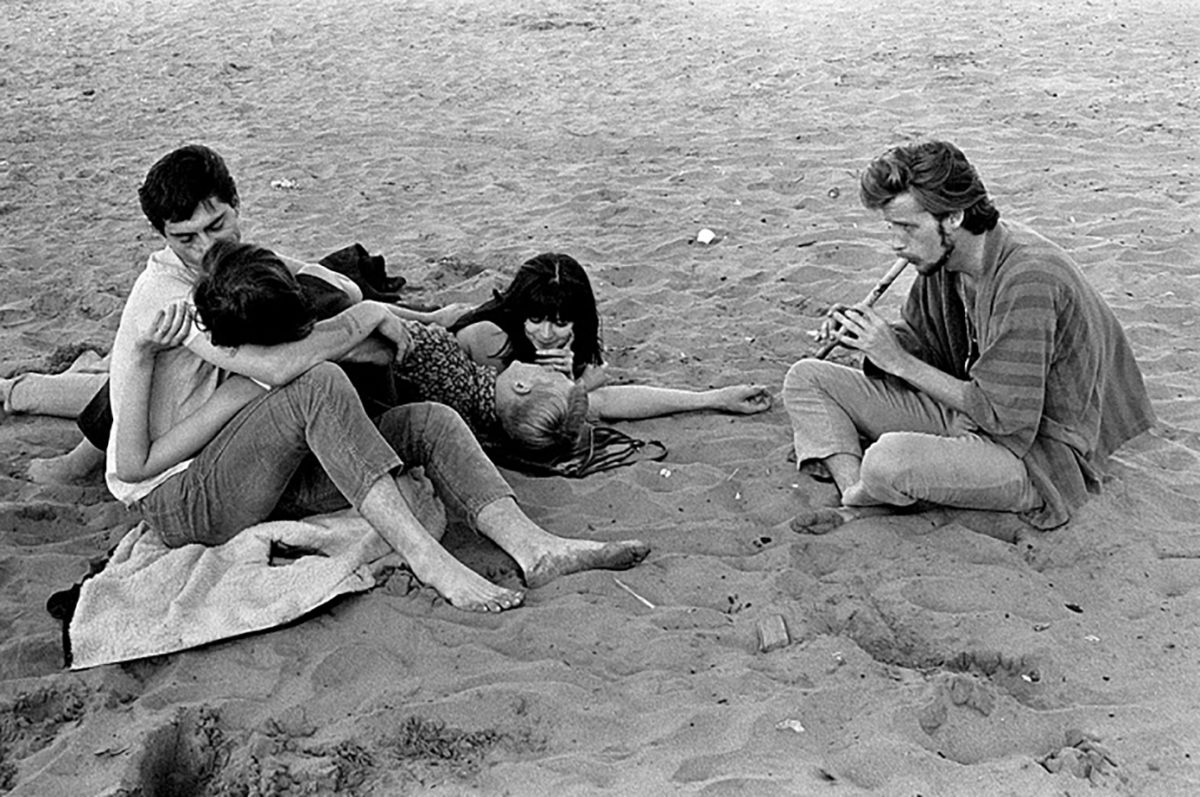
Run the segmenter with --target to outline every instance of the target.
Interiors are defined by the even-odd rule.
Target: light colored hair
[[[588,409],[588,397],[586,387],[576,382],[565,395],[547,385],[535,385],[517,400],[497,408],[499,419],[504,431],[511,440],[529,452],[571,453],[577,443],[586,424]]]

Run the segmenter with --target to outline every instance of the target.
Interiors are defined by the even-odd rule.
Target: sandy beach
[[[830,488],[795,471],[783,406],[752,417],[692,414],[618,425],[628,434],[664,442],[669,456],[576,480],[507,474],[529,515],[559,534],[607,541],[637,535],[654,550],[635,570],[576,574],[530,592],[526,606],[494,617],[457,612],[398,573],[370,591],[341,598],[293,624],[183,652],[78,671],[63,669],[61,630],[45,601],[81,578],[138,522],[95,481],[44,487],[25,478],[28,460],[66,452],[79,438],[72,420],[13,414],[0,422],[0,793],[33,797],[192,795],[959,795],[1190,795],[1200,793],[1200,169],[1200,4],[1193,0],[1098,0],[1080,3],[842,0],[535,2],[3,0],[0,5],[0,376],[63,368],[84,348],[107,352],[129,287],[160,240],[140,214],[135,192],[151,163],[179,144],[202,141],[223,153],[239,183],[245,239],[313,260],[355,241],[383,256],[413,302],[480,301],[537,252],[567,251],[587,267],[598,295],[608,358],[616,379],[695,388],[758,381],[778,390],[789,364],[813,351],[810,333],[830,303],[860,299],[892,261],[881,222],[858,204],[857,174],[876,153],[909,138],[947,137],[977,165],[1003,216],[1028,223],[1070,251],[1125,324],[1160,422],[1116,455],[1103,490],[1064,528],[1040,534],[1001,514],[934,511],[852,522],[823,537],[791,532],[788,520]],[[497,549],[452,525],[451,550],[489,578],[515,578],[514,565]],[[902,279],[878,306],[894,316],[909,283]],[[761,630],[787,628],[780,646],[762,651]]]

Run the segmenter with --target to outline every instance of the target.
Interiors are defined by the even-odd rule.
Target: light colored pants
[[[24,373],[12,379],[4,398],[4,413],[17,413],[45,415],[76,419],[95,395],[108,380],[108,357],[101,358],[93,352],[87,351],[80,355],[68,370],[58,374]]]
[[[858,369],[808,358],[794,364],[784,379],[783,400],[792,424],[797,463],[847,453],[861,458],[861,484],[869,496],[881,503],[903,507],[921,501],[960,508],[1020,512],[1042,505],[1023,462],[1006,448],[977,433],[968,416],[950,408],[894,377],[869,378]]]

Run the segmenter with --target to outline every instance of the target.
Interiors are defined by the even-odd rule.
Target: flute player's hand
[[[844,312],[857,306],[840,303],[831,306],[826,316],[814,334],[816,343],[820,345],[825,345],[832,342],[838,342],[837,336],[840,329],[840,325],[834,317],[835,313]]]
[[[834,338],[844,346],[861,352],[880,368],[894,374],[908,355],[901,345],[894,328],[878,313],[872,308],[859,305],[831,310],[831,319],[837,327]]]

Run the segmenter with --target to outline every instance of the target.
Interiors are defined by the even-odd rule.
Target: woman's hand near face
[[[574,379],[573,364],[574,355],[572,349],[566,348],[543,349],[535,351],[536,364],[561,372]]]

